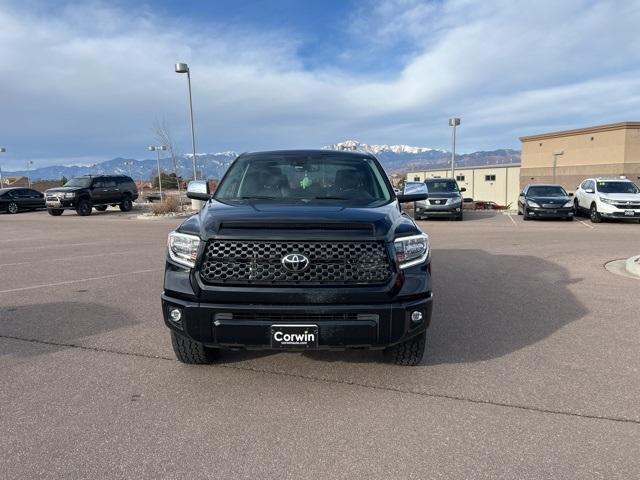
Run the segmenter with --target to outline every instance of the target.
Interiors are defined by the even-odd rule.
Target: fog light
[[[181,319],[182,315],[181,310],[178,308],[171,308],[169,312],[170,319],[174,322],[178,323]]]
[[[418,311],[414,311],[411,315],[411,319],[414,323],[418,323],[422,321],[423,316],[422,312]]]

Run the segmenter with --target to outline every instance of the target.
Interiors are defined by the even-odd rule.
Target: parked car
[[[432,308],[432,295],[429,239],[399,205],[427,198],[426,187],[396,196],[377,158],[365,153],[316,150],[244,153],[233,162],[212,196],[205,181],[190,182],[188,189],[189,198],[208,201],[199,214],[189,218],[169,235],[162,298],[162,310],[176,356],[182,362],[195,364],[212,362],[223,348],[290,350],[343,349],[381,349],[389,361],[403,365],[415,365],[422,359]]]
[[[64,186],[46,190],[45,194],[47,210],[50,215],[57,216],[61,215],[65,209],[75,209],[78,215],[85,216],[90,215],[93,207],[99,211],[104,211],[110,206],[119,206],[121,211],[127,212],[133,208],[133,201],[139,197],[136,185],[130,177],[123,175],[86,175],[72,178]]]
[[[459,188],[457,183],[454,179],[444,178],[432,178],[424,181],[429,197],[427,200],[416,202],[416,210],[415,215],[417,219],[423,219],[431,217],[443,217],[450,218],[461,221],[463,218],[463,201],[462,192],[466,192],[466,188]]]
[[[156,191],[157,192],[151,192],[145,196],[145,200],[150,203],[156,202],[162,200],[162,201],[166,200],[167,196],[168,195],[164,192],[161,193]]]
[[[44,195],[36,190],[28,188],[18,187],[13,187],[9,188],[4,188],[0,189],[0,211],[5,211],[11,214],[17,213],[21,210],[35,210],[39,208],[45,208],[45,204]]]
[[[533,218],[560,218],[571,221],[574,217],[574,206],[572,198],[573,194],[569,194],[562,186],[555,184],[528,184],[519,195],[518,204],[518,215],[523,215],[523,220],[529,220]]]
[[[591,178],[584,180],[576,190],[574,202],[576,214],[588,214],[592,223],[599,223],[606,219],[640,219],[640,189],[632,181],[622,177],[616,178]]]

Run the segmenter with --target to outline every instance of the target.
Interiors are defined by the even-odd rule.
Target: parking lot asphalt
[[[39,212],[0,216],[0,461],[3,478],[514,478],[640,478],[640,280],[614,275],[603,267],[609,261],[640,254],[640,224],[549,221],[523,222],[520,216],[481,212],[467,214],[464,222],[434,221],[419,222],[432,240],[435,305],[425,358],[418,368],[384,365],[379,352],[311,352],[305,353],[229,352],[213,366],[186,366],[175,361],[159,307],[166,235],[180,220],[138,220],[133,216],[112,211],[83,218],[69,212],[58,218]]]

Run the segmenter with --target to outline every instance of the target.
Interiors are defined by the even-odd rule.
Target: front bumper
[[[270,329],[273,324],[312,324],[318,326],[319,340],[318,349],[381,349],[406,340],[426,330],[430,322],[433,302],[433,295],[429,292],[416,299],[385,304],[363,305],[293,305],[219,304],[190,302],[162,294],[162,304],[165,323],[169,328],[196,341],[212,347],[251,349],[271,349]],[[179,308],[182,314],[180,321],[176,323],[169,318],[171,308]],[[422,320],[417,323],[410,320],[413,311],[422,312]]]
[[[574,211],[573,207],[569,208],[559,208],[555,209],[526,207],[527,214],[534,218],[569,218],[574,216]]]
[[[630,219],[636,219],[640,218],[640,209],[622,209],[602,202],[597,205],[598,211],[600,215],[607,218]]]
[[[453,204],[451,205],[444,205],[440,206],[430,205],[425,207],[423,206],[416,206],[416,217],[445,217],[449,216],[452,217],[456,217],[462,214],[462,204]]]
[[[45,202],[46,207],[50,209],[58,209],[71,208],[75,208],[76,204],[76,198],[72,198],[70,199],[51,200],[47,199]]]

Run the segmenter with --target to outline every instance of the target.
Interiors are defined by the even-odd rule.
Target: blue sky
[[[7,148],[0,161],[5,170],[22,169],[28,159],[37,165],[89,164],[119,156],[146,158],[145,146],[153,142],[152,125],[156,119],[165,119],[180,151],[189,152],[190,144],[185,77],[172,72],[175,61],[191,64],[198,152],[239,151],[279,148],[317,147],[350,138],[371,144],[403,144],[449,149],[448,116],[460,116],[459,147],[462,151],[519,147],[519,135],[619,121],[639,120],[640,104],[640,1],[541,0],[527,3],[502,0],[459,0],[265,1],[129,2],[119,1],[59,2],[32,0],[0,1],[0,145]]]

